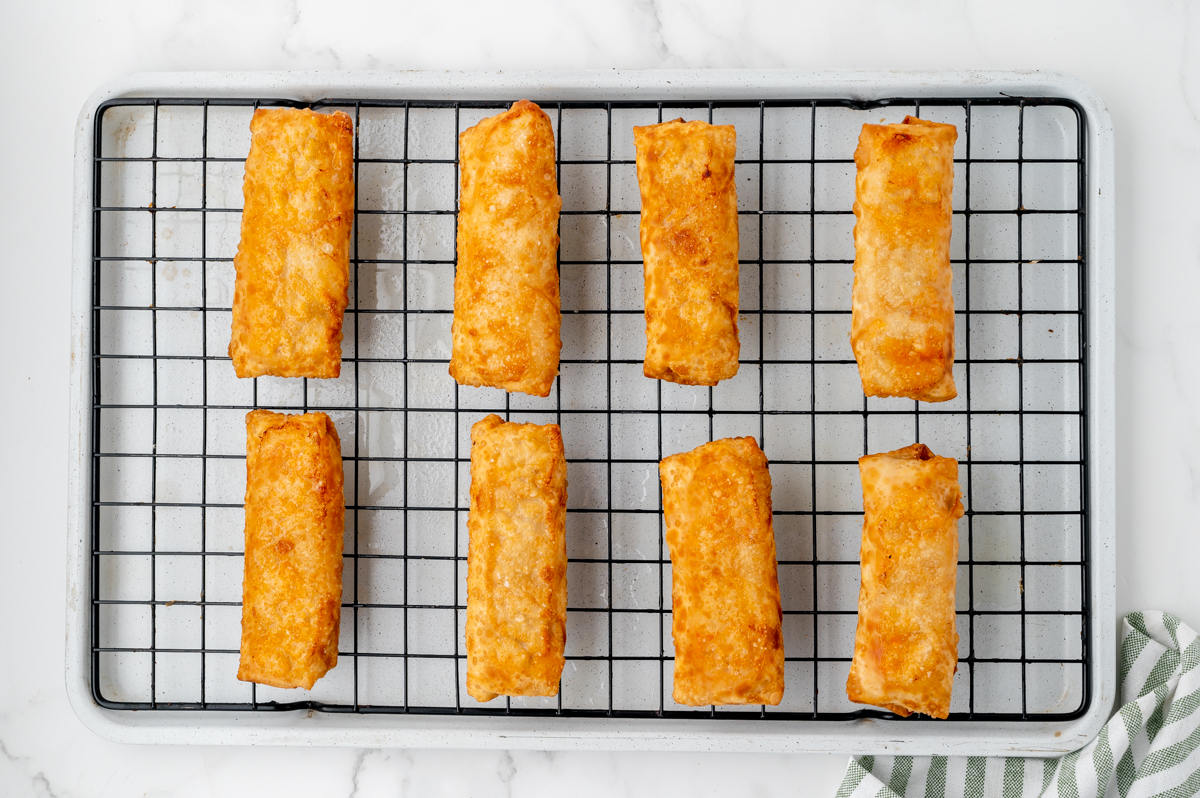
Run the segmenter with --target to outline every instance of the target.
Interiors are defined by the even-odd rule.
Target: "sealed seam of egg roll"
[[[739,264],[738,217],[735,178],[736,133],[734,126],[677,120],[634,129],[637,173],[641,199],[640,238],[644,263],[645,309],[647,345],[644,363],[644,376],[683,384],[712,386],[738,373],[740,346],[738,330],[739,290]]]
[[[459,136],[461,177],[450,374],[461,385],[493,387],[543,397],[548,396],[559,366],[561,321],[557,263],[559,213],[562,203],[556,184],[554,135],[549,118],[536,104],[522,99],[505,112],[482,121]]]
[[[902,124],[863,126],[855,156],[857,168],[854,233],[855,251],[851,341],[866,396],[905,397],[928,402],[948,401],[957,395],[952,372],[954,359],[954,312],[950,250],[952,219],[953,153],[957,135],[955,126],[930,122],[907,116]]]
[[[240,241],[234,261],[236,276],[232,313],[233,321],[229,352],[238,378],[266,376],[332,378],[340,376],[343,315],[348,302],[349,245],[354,213],[353,138],[351,118],[342,112],[327,114],[295,109],[258,109],[251,120],[251,149],[245,165],[244,198]]]
[[[673,698],[677,703],[692,706],[739,704],[779,704],[784,690],[784,654],[781,607],[772,519],[771,482],[767,460],[753,437],[721,439],[664,459],[660,465],[666,533],[672,567],[672,629],[675,651]]]
[[[964,514],[956,459],[936,456],[924,445],[916,444],[896,451],[862,457],[859,462],[863,490],[864,518],[861,553],[861,582],[855,648],[846,690],[851,701],[879,706],[903,716],[916,712],[943,719],[948,716],[957,658],[958,636],[956,629],[955,598],[958,555],[957,520]]]
[[[554,424],[541,425],[505,422],[493,413],[472,426],[466,637],[468,694],[482,703],[500,696],[556,696],[564,664],[567,594],[567,561],[565,527],[567,492],[567,470],[560,428]]]
[[[245,543],[241,653],[237,679],[284,688],[309,688],[336,664],[342,591],[344,516],[343,475],[339,438],[333,423],[323,412],[292,416],[258,409],[247,414],[247,485],[245,503]]]

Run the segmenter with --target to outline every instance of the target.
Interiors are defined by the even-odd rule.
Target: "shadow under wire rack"
[[[455,259],[458,133],[513,101],[325,100],[310,107],[347,112],[355,122],[356,210],[341,378],[236,380],[226,353],[249,118],[256,107],[309,105],[286,100],[137,98],[109,101],[96,114],[93,161],[91,682],[94,699],[105,708],[559,716],[839,720],[894,716],[844,697],[856,622],[861,499],[856,457],[920,442],[959,461],[967,514],[961,522],[957,602],[960,643],[951,719],[1044,721],[1080,717],[1091,703],[1088,580],[1085,114],[1073,101],[1052,98],[983,97],[767,101],[567,102],[534,98],[550,116],[557,139],[563,346],[560,375],[548,399],[457,386],[447,373]],[[657,466],[663,456],[727,435],[755,435],[770,460],[783,619],[787,686],[780,706],[689,708],[672,702],[670,561],[664,546]],[[863,397],[849,340],[855,148],[863,122],[898,122],[906,113],[957,125],[952,249],[959,398],[942,404]],[[466,695],[464,630],[470,424],[492,411],[511,420],[561,424],[569,463],[567,660],[558,697],[475,701]],[[308,692],[238,683],[246,411],[328,412],[343,439],[347,516],[339,665]],[[680,117],[737,126],[742,358],[738,376],[711,389],[645,379],[639,210],[632,127]]]

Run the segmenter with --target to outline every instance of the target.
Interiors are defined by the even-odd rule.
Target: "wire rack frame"
[[[950,717],[961,720],[1048,721],[1081,717],[1091,704],[1089,611],[1085,112],[1073,101],[1058,98],[889,98],[876,100],[688,101],[631,102],[540,101],[555,123],[560,191],[562,167],[582,164],[604,167],[605,205],[602,211],[563,210],[563,218],[586,212],[604,216],[605,256],[602,262],[565,260],[559,252],[560,273],[563,266],[604,267],[607,299],[604,309],[564,309],[564,314],[596,315],[605,319],[605,349],[603,358],[563,358],[563,364],[603,365],[606,381],[606,458],[570,458],[570,462],[606,466],[606,502],[599,511],[570,508],[569,513],[598,513],[605,519],[606,556],[570,559],[607,568],[607,607],[569,607],[569,613],[599,613],[606,623],[608,650],[603,655],[568,655],[568,662],[602,661],[607,675],[607,706],[597,709],[564,706],[561,689],[553,706],[465,706],[459,689],[466,662],[459,634],[464,605],[458,582],[466,560],[458,532],[467,510],[458,499],[462,466],[469,462],[461,447],[459,416],[466,412],[455,390],[453,407],[399,407],[407,437],[409,412],[453,413],[454,457],[410,457],[406,445],[402,463],[451,462],[454,474],[454,507],[410,507],[406,469],[401,504],[390,508],[404,513],[404,539],[401,554],[377,555],[359,550],[359,523],[362,512],[382,508],[362,503],[358,463],[381,459],[360,454],[360,365],[446,363],[444,359],[411,357],[408,323],[403,324],[402,352],[396,358],[364,357],[358,347],[358,313],[411,315],[449,313],[408,307],[409,225],[402,227],[403,303],[399,309],[360,308],[359,266],[379,261],[359,257],[359,232],[364,217],[375,214],[457,214],[457,190],[452,211],[408,208],[409,169],[415,164],[453,164],[456,188],[460,112],[506,108],[511,101],[460,102],[331,99],[310,105],[287,100],[140,98],[108,101],[97,112],[93,137],[91,694],[101,707],[139,710],[316,710],[323,712],[506,715],[616,718],[758,718],[763,720],[850,720],[865,717],[896,718],[878,709],[822,710],[821,663],[847,663],[848,656],[822,656],[822,619],[855,614],[853,609],[820,607],[822,566],[858,566],[857,559],[821,558],[820,529],[823,518],[852,517],[860,513],[818,508],[818,470],[830,466],[854,466],[855,460],[817,457],[818,422],[826,417],[861,418],[863,454],[867,454],[871,420],[910,415],[919,442],[922,421],[945,416],[965,417],[966,455],[960,464],[966,476],[965,551],[960,553],[960,576],[967,576],[967,607],[958,611],[967,651],[960,651],[960,672],[966,667],[967,706]],[[740,262],[758,267],[757,309],[743,309],[740,316],[756,321],[760,332],[770,316],[808,327],[809,357],[767,358],[761,331],[755,347],[743,348],[742,365],[756,367],[758,379],[757,417],[759,443],[768,435],[768,420],[784,416],[809,427],[809,457],[771,463],[809,467],[811,507],[775,510],[777,522],[787,516],[808,517],[810,555],[778,563],[811,569],[811,608],[785,608],[785,615],[806,617],[812,641],[806,656],[788,654],[787,661],[812,667],[797,681],[789,672],[787,690],[811,695],[811,708],[795,711],[758,706],[751,711],[673,708],[667,700],[672,656],[666,649],[670,608],[664,606],[670,561],[664,558],[661,509],[613,508],[613,464],[643,462],[613,456],[613,418],[636,411],[613,407],[614,365],[640,364],[640,359],[613,357],[613,320],[642,309],[613,308],[613,265],[640,264],[613,259],[613,218],[637,210],[612,207],[613,167],[633,162],[613,157],[613,113],[630,108],[654,112],[660,122],[674,109],[758,111],[758,157],[738,160],[738,170],[757,170],[758,206],[739,215],[758,221],[757,255]],[[352,599],[343,604],[343,622],[353,623],[352,650],[340,652],[340,667],[353,669],[353,700],[260,701],[256,686],[247,703],[207,700],[205,657],[238,653],[208,645],[204,618],[210,607],[237,607],[240,603],[205,599],[209,557],[240,557],[240,552],[208,551],[205,523],[211,508],[239,508],[241,505],[208,501],[208,461],[238,456],[208,452],[210,410],[249,410],[259,406],[258,379],[250,405],[209,404],[209,363],[229,360],[208,352],[208,314],[230,309],[208,306],[208,264],[232,260],[209,255],[206,220],[210,214],[237,212],[237,209],[208,207],[208,165],[242,158],[209,156],[209,109],[226,107],[290,106],[346,109],[355,119],[356,228],[352,256],[354,355],[342,358],[355,377],[353,406],[319,408],[353,413],[353,503],[347,504],[352,550],[346,552],[347,569],[354,574]],[[879,408],[863,397],[860,408],[819,409],[818,366],[854,364],[853,359],[817,356],[817,323],[822,316],[848,316],[849,308],[817,308],[817,266],[852,264],[852,259],[821,259],[816,254],[816,218],[851,212],[816,209],[816,170],[822,164],[850,164],[849,158],[817,158],[818,118],[825,109],[962,108],[965,157],[956,159],[965,178],[965,206],[955,214],[969,243],[954,264],[966,272],[964,307],[955,308],[958,324],[966,324],[965,346],[958,359],[965,408],[948,410],[914,401],[908,409]],[[409,562],[418,558],[409,551],[410,512],[449,511],[454,517],[454,554],[439,559],[450,561],[454,577],[452,606],[409,602]],[[158,412],[165,409],[201,410],[203,450],[189,457],[200,459],[200,502],[161,502],[156,493],[159,460],[180,456],[157,453]],[[971,453],[972,418],[996,411],[979,409],[979,387],[972,403],[972,375],[976,366],[1016,366],[1016,408],[1004,412],[1017,418],[1017,458],[973,460]],[[998,214],[1016,217],[1015,307],[976,309],[971,302],[972,269],[1015,262],[1013,258],[972,257],[971,223]],[[1025,157],[1026,109],[1049,106],[1067,109],[1075,117],[1074,157]],[[152,153],[142,158],[106,155],[103,150],[107,112],[124,105],[152,108]],[[1045,561],[1026,556],[1026,521],[1034,516],[1077,516],[1077,559]],[[1022,172],[1034,164],[1060,164],[1074,170],[1075,207],[1060,210],[1027,209]],[[149,453],[105,451],[101,441],[102,412],[130,407],[149,409],[155,438]],[[409,122],[414,109],[451,109],[454,115],[454,158],[410,158]],[[972,116],[979,109],[1014,107],[1017,115],[1016,157],[972,157]],[[101,508],[127,505],[150,506],[150,549],[110,550],[101,547]],[[1076,704],[1057,711],[1030,710],[1028,685],[1030,666],[1075,666],[1081,682]],[[101,374],[105,359],[150,359],[153,401],[147,405],[106,401]],[[1073,365],[1076,407],[1034,410],[1026,406],[1026,369],[1033,364]],[[149,261],[151,304],[138,306],[103,304],[100,272],[107,261]],[[1075,269],[1075,307],[1047,309],[1024,307],[1026,268],[1035,263]],[[1026,261],[1026,225],[1031,216],[1056,214],[1074,221],[1077,257]],[[144,258],[102,254],[102,219],[107,212],[143,211],[150,216],[150,252]],[[390,109],[403,114],[405,143],[400,158],[366,158],[359,155],[360,116],[365,109]],[[147,206],[102,205],[102,169],[106,163],[150,162],[152,201]],[[809,113],[807,158],[765,158],[764,122],[773,109],[807,109]],[[162,108],[189,106],[201,109],[201,154],[187,157],[159,157],[159,113]],[[122,653],[150,654],[149,701],[107,698],[102,657]],[[101,494],[102,460],[147,457],[150,463],[150,501],[112,501]],[[451,659],[455,677],[453,705],[435,706],[409,703],[409,664],[422,659]],[[404,207],[395,210],[362,209],[357,201],[359,166],[374,162],[402,167]],[[808,171],[808,209],[785,211],[763,209],[764,167],[774,164],[806,165]],[[1027,568],[1078,568],[1077,607],[1046,608],[1026,606]],[[656,559],[629,559],[613,555],[613,513],[648,513],[657,517],[659,534]],[[151,314],[152,340],[149,354],[107,352],[101,339],[102,313],[138,311]],[[563,113],[582,109],[606,114],[604,158],[563,159]],[[1026,508],[1028,471],[1045,465],[1077,469],[1078,500],[1060,508]],[[157,654],[170,653],[200,657],[198,701],[157,700],[155,687]],[[143,604],[150,612],[150,646],[101,646],[101,609],[114,605]],[[808,266],[809,307],[805,311],[765,308],[764,268],[781,263]],[[1026,418],[1059,417],[1078,435],[1077,456],[1058,460],[1027,459]],[[658,707],[614,708],[614,666],[627,661],[656,663]],[[359,601],[359,563],[378,558],[401,560],[405,593],[400,604],[380,605]],[[658,568],[658,607],[636,609],[613,607],[613,566],[649,564]],[[103,598],[104,558],[139,556],[149,559],[150,596],[148,600]],[[171,311],[199,311],[204,317],[200,357],[159,354],[158,314]],[[402,612],[405,646],[392,654],[362,651],[359,638],[359,612],[385,605]],[[453,653],[423,654],[409,651],[410,610],[453,609]],[[158,558],[165,556],[199,556],[201,593],[197,601],[165,601],[156,596]],[[403,660],[404,687],[394,703],[360,703],[359,661],[382,656]],[[1021,702],[1001,712],[976,709],[976,670],[989,664],[1018,666]],[[200,306],[158,306],[156,271],[159,264],[174,261],[200,262]],[[180,359],[202,361],[202,404],[190,405],[159,403],[159,362]],[[198,214],[202,219],[200,257],[159,256],[156,231],[159,212]],[[158,163],[183,162],[201,165],[201,204],[188,208],[158,206]],[[1060,658],[1034,658],[1027,651],[1029,618],[1059,616],[1080,636],[1078,655]],[[1016,164],[1016,207],[972,208],[971,171],[992,164]],[[774,213],[808,218],[807,256],[774,260],[764,257],[763,221]],[[1076,348],[1067,358],[1026,357],[1026,319],[1067,318],[1073,323]],[[156,524],[161,508],[186,506],[200,509],[200,551],[159,551]],[[658,655],[619,655],[612,650],[614,617],[636,612],[658,617]],[[808,367],[808,410],[778,410],[766,406],[766,373],[769,366]],[[1019,505],[1015,510],[976,510],[977,474],[980,467],[1003,466],[1017,469]],[[1016,316],[1016,357],[971,357],[973,321],[995,316]],[[1019,607],[996,609],[976,606],[976,568],[1014,566],[1019,574]],[[976,558],[975,525],[990,516],[1016,517],[1020,543],[1017,559]],[[158,646],[156,615],[165,605],[197,605],[201,617],[199,646]],[[1016,619],[1020,628],[1020,651],[1003,655],[975,650],[977,624]],[[714,408],[712,387],[706,409],[665,408],[662,382],[654,382],[658,460],[663,456],[663,419],[681,415],[707,416],[709,440],[724,412]],[[562,377],[556,381],[552,414],[558,422],[579,411],[562,405]],[[308,380],[303,381],[303,410],[309,411]],[[506,394],[503,415],[514,411]]]

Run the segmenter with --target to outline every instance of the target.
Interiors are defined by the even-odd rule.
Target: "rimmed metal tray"
[[[141,75],[101,88],[82,112],[77,135],[68,650],[68,689],[77,713],[100,734],[127,741],[983,753],[1068,751],[1084,743],[1106,718],[1115,688],[1112,540],[1112,128],[1101,102],[1078,80],[1052,73],[612,72],[592,73],[370,73]],[[355,119],[357,209],[342,377],[337,380],[234,379],[226,353],[249,114],[260,104],[342,109]],[[561,375],[547,400],[455,386],[446,371],[454,262],[458,132],[521,97],[538,101],[551,117],[558,141],[564,348]],[[785,700],[777,707],[694,709],[671,702],[670,563],[662,542],[657,460],[718,436],[756,435],[771,460],[787,659]],[[848,343],[854,148],[863,121],[899,121],[907,112],[957,125],[954,260],[959,399],[938,405],[863,398]],[[468,428],[487,412],[562,426],[570,465],[568,662],[557,698],[472,701],[463,689]],[[340,430],[346,467],[347,556],[339,666],[310,691],[277,690],[236,682],[245,411],[255,407],[328,411]],[[960,663],[950,721],[901,720],[844,699],[856,610],[861,502],[855,458],[916,441],[960,460],[968,515],[961,525],[959,596]],[[738,129],[742,358],[738,377],[710,390],[642,378],[642,297],[632,126],[680,116],[734,124]]]

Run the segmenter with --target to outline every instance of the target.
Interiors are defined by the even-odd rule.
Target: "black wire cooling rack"
[[[342,377],[336,381],[234,380],[228,357],[229,300],[249,114],[258,106],[307,105],[284,100],[139,98],[109,101],[96,114],[93,161],[91,682],[94,699],[107,709],[320,710],[325,712],[829,720],[895,716],[844,699],[856,614],[861,513],[856,457],[921,441],[960,461],[967,513],[961,524],[958,612],[960,655],[951,719],[1062,720],[1081,716],[1090,704],[1088,578],[1085,114],[1072,100],[986,97],[767,101],[539,102],[556,127],[561,212],[564,358],[560,378],[546,401],[454,386],[446,372],[457,199],[457,132],[511,103],[330,99],[311,107],[344,110],[355,120],[356,220]],[[755,434],[771,460],[786,647],[786,693],[780,707],[690,709],[671,702],[670,565],[663,546],[656,466],[662,456],[730,434]],[[848,341],[854,146],[862,122],[897,121],[907,112],[958,125],[953,233],[959,398],[943,405],[863,398]],[[465,694],[465,568],[469,424],[492,410],[512,419],[562,423],[569,457],[569,592],[567,665],[558,697],[476,703]],[[338,425],[347,472],[346,586],[338,667],[307,693],[237,683],[245,411],[255,408],[328,412]],[[682,388],[641,377],[641,268],[631,127],[680,116],[737,124],[742,253],[741,372],[718,388]]]

